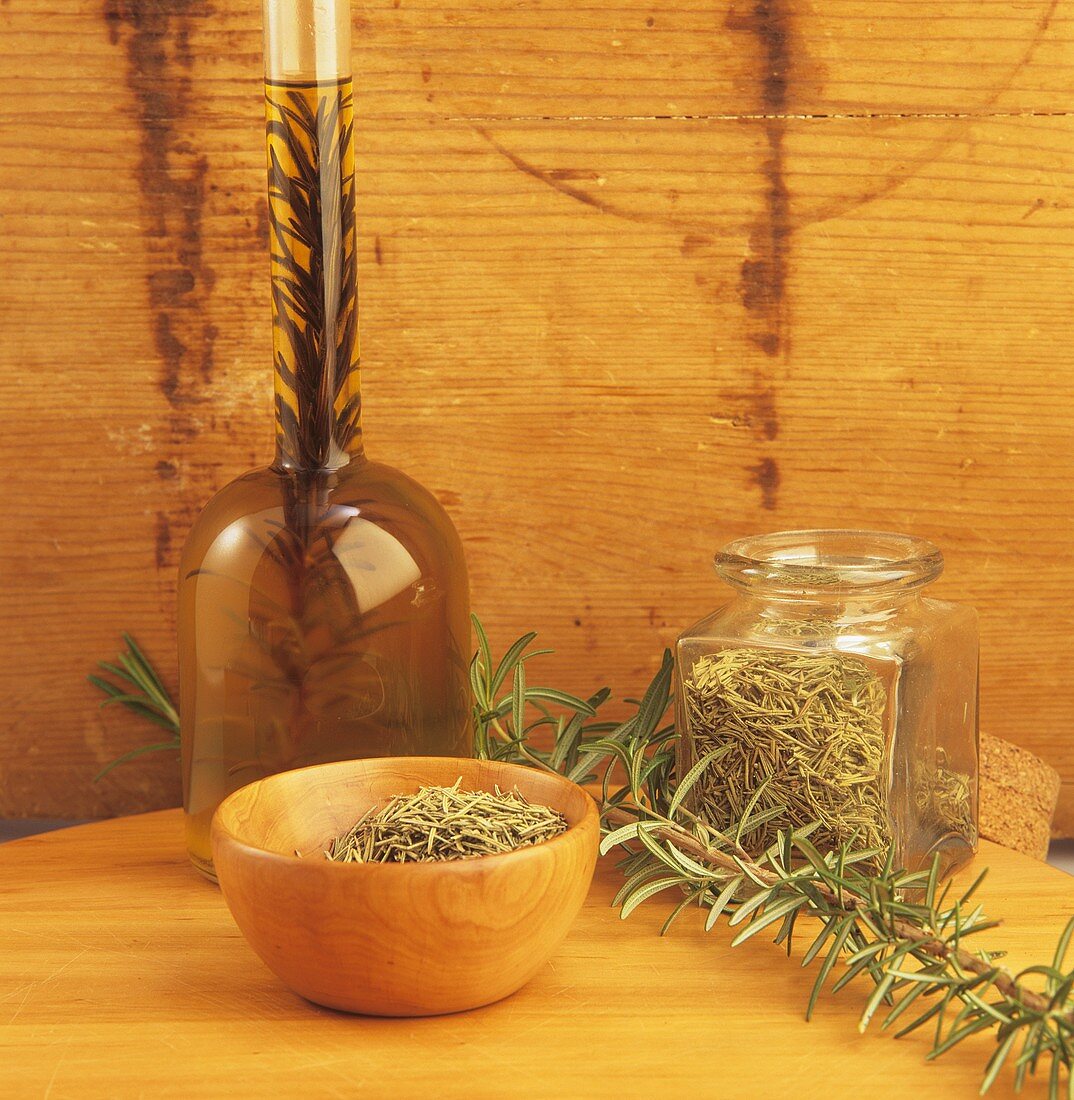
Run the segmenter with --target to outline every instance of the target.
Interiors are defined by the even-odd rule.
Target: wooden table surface
[[[241,939],[217,890],[185,862],[178,811],[164,811],[15,841],[0,847],[0,1097],[201,1096],[588,1097],[664,1096],[827,1099],[835,1094],[916,1099],[974,1097],[991,1044],[987,1038],[969,1040],[936,1064],[925,1064],[926,1039],[857,1034],[855,1020],[862,1003],[861,990],[823,998],[812,1023],[802,1022],[810,975],[760,937],[732,951],[723,927],[705,935],[693,913],[663,939],[656,934],[667,904],[649,903],[623,923],[608,905],[617,881],[614,866],[606,859],[581,917],[553,961],[520,993],[484,1010],[450,1017],[397,1021],[346,1016],[307,1004],[279,984]],[[1014,966],[1045,960],[1074,904],[1074,878],[987,843],[975,866],[993,869],[980,893],[988,911],[1008,923],[988,935],[989,946],[1008,948]],[[990,1097],[1011,1095],[1009,1075],[1003,1075]],[[1023,1095],[1044,1095],[1043,1085],[1035,1082]]]

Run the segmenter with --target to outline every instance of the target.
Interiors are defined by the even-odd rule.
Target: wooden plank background
[[[580,7],[553,0],[378,0],[355,7],[367,445],[432,487],[452,512],[468,548],[475,606],[501,644],[530,627],[558,649],[546,679],[581,691],[608,681],[623,695],[641,688],[668,642],[722,599],[708,557],[726,539],[768,528],[833,525],[894,527],[934,538],[949,558],[938,593],[975,603],[983,617],[982,725],[1047,757],[1065,776],[1060,829],[1074,832],[1074,739],[1067,690],[1074,623],[1074,395],[1071,384],[1074,143],[1074,7],[1054,0],[757,0],[590,0]],[[148,759],[91,782],[104,762],[145,740],[148,731],[115,710],[100,712],[83,676],[130,628],[174,683],[174,589],[178,550],[195,512],[219,485],[271,455],[268,311],[258,11],[235,0],[0,0],[0,505],[0,815],[98,816],[174,803],[179,793],[174,759]]]

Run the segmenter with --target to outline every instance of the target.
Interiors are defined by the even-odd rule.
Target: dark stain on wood
[[[156,515],[154,542],[155,563],[158,570],[168,567],[171,563],[171,551],[172,547],[171,526],[167,513],[159,510]]]
[[[682,218],[653,211],[628,209],[614,201],[601,198],[576,185],[577,181],[560,177],[561,169],[545,169],[531,163],[504,145],[484,127],[474,125],[474,132],[519,171],[564,196],[604,214],[639,224],[654,225],[681,230],[686,233],[709,234],[713,233],[713,225],[694,218]],[[678,192],[668,191],[667,196],[672,204],[678,200]]]
[[[202,229],[208,190],[208,161],[191,138],[190,119],[196,104],[193,76],[196,49],[192,40],[199,23],[214,14],[206,0],[105,0],[102,12],[110,42],[125,53],[124,75],[138,132],[138,159],[133,171],[140,191],[147,265],[146,295],[150,308],[151,330],[158,363],[158,387],[167,404],[168,447],[178,447],[190,441],[200,429],[192,408],[205,400],[204,391],[213,378],[217,328],[209,318],[209,306],[216,275],[204,257]],[[155,467],[159,482],[169,484],[169,498],[156,513],[154,532],[154,560],[158,569],[170,569],[175,565],[173,547],[188,527],[190,506],[174,488],[181,485],[175,464],[162,459]]]
[[[154,562],[158,572],[163,571],[167,604],[165,606],[169,613],[173,607],[171,600],[172,593],[170,572],[178,566],[179,556],[198,510],[192,503],[177,494],[182,483],[178,479],[178,469],[172,462],[157,462],[156,470],[161,480],[175,482],[177,486],[174,507],[157,509],[155,514],[153,534],[153,546]],[[194,480],[208,487],[209,496],[218,488],[217,469],[206,470],[202,481],[202,472],[197,473]]]
[[[382,244],[380,235],[379,234],[374,237],[374,258],[377,265],[382,266],[384,261],[383,258]]]
[[[147,276],[150,305],[156,308],[162,308],[180,305],[184,296],[192,292],[196,286],[193,273],[186,268],[173,268],[152,272]]]
[[[126,57],[126,84],[132,95],[140,134],[136,175],[142,196],[151,273],[147,277],[147,296],[154,313],[153,334],[160,365],[159,388],[173,410],[174,427],[181,433],[182,408],[201,400],[201,387],[212,378],[216,330],[206,316],[215,274],[204,260],[201,231],[206,192],[207,160],[177,129],[191,112],[194,51],[190,42],[195,20],[209,17],[213,10],[201,0],[105,0],[102,12],[111,44],[124,46]]]
[[[751,482],[760,489],[763,509],[774,510],[777,505],[781,476],[777,461],[770,457],[762,457],[758,463],[748,468]]]
[[[789,14],[785,9],[787,0],[758,0],[746,14],[732,8],[725,21],[729,30],[749,32],[757,42],[760,68],[760,105],[767,148],[761,167],[764,177],[763,210],[749,233],[748,254],[741,266],[739,296],[751,320],[750,340],[769,358],[781,357],[786,351],[788,317],[786,307],[787,274],[790,260],[791,224],[789,195],[785,180],[785,160],[784,145],[791,60]],[[777,429],[774,406],[766,429],[772,439]]]
[[[109,43],[114,46],[118,44],[120,37],[120,29],[122,22],[122,17],[118,3],[106,2],[103,11],[103,16],[108,32]]]
[[[565,182],[556,178],[551,171],[537,167],[504,146],[482,127],[474,127],[477,133],[512,164],[516,169],[582,204],[606,213],[621,213],[608,207],[604,202],[582,189],[571,186]]]
[[[734,4],[724,22],[729,31],[745,33],[753,37],[758,69],[759,107],[766,146],[760,168],[763,175],[763,206],[748,235],[748,252],[740,267],[738,294],[747,316],[747,338],[764,356],[754,364],[753,390],[748,405],[748,417],[758,437],[767,442],[777,438],[779,430],[774,362],[786,360],[789,350],[788,276],[791,260],[792,219],[790,197],[785,178],[785,141],[789,91],[795,56],[789,0],[757,0],[746,10]],[[775,508],[780,478],[775,460],[765,456],[750,472],[762,495],[762,507]]]
[[[259,196],[252,225],[252,236],[262,255],[267,255],[270,247],[270,235],[268,209],[267,201],[263,196]]]
[[[428,63],[422,65],[421,70],[421,78],[423,83],[427,85],[430,81],[432,76],[432,68]]]
[[[599,173],[595,170],[581,169],[566,168],[562,169],[553,169],[548,172],[549,179],[556,180],[597,181],[601,178]]]
[[[680,247],[680,251],[683,256],[688,258],[696,255],[702,251],[711,244],[711,238],[707,236],[699,234],[688,234],[683,237]]]
[[[159,387],[172,407],[182,405],[184,396],[180,389],[180,380],[184,358],[187,352],[187,346],[175,335],[172,314],[169,310],[159,310],[154,317],[153,326],[155,347],[164,367]]]

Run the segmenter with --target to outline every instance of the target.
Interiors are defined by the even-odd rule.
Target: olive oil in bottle
[[[460,540],[449,518],[434,497],[404,473],[369,460],[363,451],[359,379],[355,178],[348,0],[265,0],[266,104],[274,355],[276,454],[272,465],[240,476],[208,503],[190,533],[180,566],[179,619],[182,760],[188,846],[193,863],[210,877],[209,824],[218,802],[238,787],[273,772],[339,759],[402,754],[469,755],[471,748],[467,662],[469,643],[468,581]]]

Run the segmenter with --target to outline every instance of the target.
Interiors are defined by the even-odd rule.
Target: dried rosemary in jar
[[[816,823],[811,839],[821,850],[850,842],[857,848],[895,849],[895,861],[910,870],[925,866],[938,853],[943,874],[964,864],[977,841],[977,623],[973,610],[924,597],[922,590],[942,572],[940,551],[923,540],[883,532],[795,531],[739,540],[716,555],[716,571],[735,591],[735,599],[679,637],[676,654],[680,779],[702,762],[688,805],[702,823],[725,832],[746,820],[739,842],[758,855],[785,829]]]
[[[733,647],[698,659],[681,686],[696,758],[722,748],[719,760],[702,774],[694,789],[700,815],[719,830],[778,806],[781,814],[744,831],[739,842],[750,852],[762,851],[775,841],[778,829],[820,822],[812,841],[831,848],[854,838],[864,847],[885,847],[890,841],[887,801],[882,781],[886,745],[885,718],[887,692],[880,677],[858,658],[838,653],[795,652]]]

